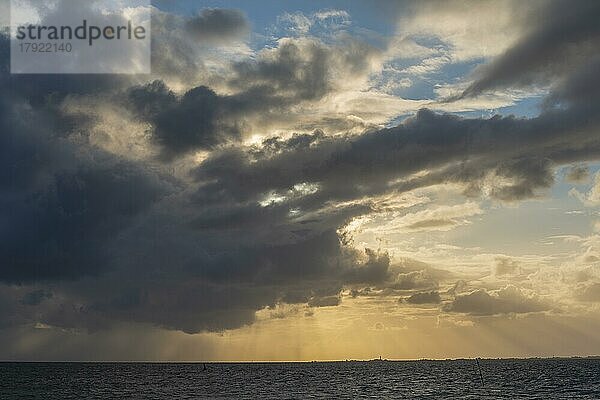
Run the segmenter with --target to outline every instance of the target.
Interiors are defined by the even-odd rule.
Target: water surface
[[[0,363],[0,399],[161,399],[332,399],[355,398],[411,399],[600,399],[600,359],[531,359],[527,360],[481,360],[482,384],[476,362],[472,360],[437,361],[272,363],[223,363],[207,364],[187,363]]]

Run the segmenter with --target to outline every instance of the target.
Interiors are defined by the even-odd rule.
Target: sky
[[[193,1],[159,0],[152,3],[152,74],[131,75],[10,75],[9,37],[0,33],[0,345],[0,360],[294,361],[387,358],[392,359],[598,355],[600,332],[600,43],[600,3],[596,1]],[[8,2],[0,0],[0,26],[8,26]],[[41,21],[48,8],[39,7]],[[60,12],[60,0],[50,6]]]

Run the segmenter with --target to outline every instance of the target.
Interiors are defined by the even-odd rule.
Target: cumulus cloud
[[[438,284],[436,279],[426,270],[421,270],[417,271],[403,272],[396,274],[388,284],[389,288],[397,290],[407,290],[420,289],[435,288]]]
[[[527,295],[520,289],[514,286],[508,286],[497,291],[490,292],[484,289],[479,289],[467,294],[461,295],[457,295],[453,301],[444,308],[448,311],[453,312],[466,313],[474,315],[492,315],[512,313],[525,313],[546,311],[551,309],[551,305],[535,295]]]

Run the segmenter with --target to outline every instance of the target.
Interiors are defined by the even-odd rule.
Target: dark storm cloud
[[[525,313],[546,311],[551,309],[551,305],[536,297],[526,295],[519,289],[513,286],[509,286],[491,294],[484,289],[479,289],[466,295],[457,295],[453,301],[445,307],[446,311],[472,314],[473,315],[482,315],[480,316],[513,313]]]
[[[68,139],[73,128],[58,111],[59,98],[70,93],[92,92],[95,82],[93,76],[87,84],[93,87],[85,88],[84,81],[68,77],[64,79],[34,75],[29,83],[23,76],[10,75],[5,71],[0,77],[0,200],[1,208],[0,240],[4,243],[0,250],[0,281],[21,283],[44,280],[59,280],[97,273],[106,267],[104,245],[139,213],[155,201],[167,188],[155,174],[149,173],[142,168],[96,149],[88,149]]]
[[[245,15],[241,10],[231,9],[205,8],[198,15],[188,20],[185,26],[188,33],[195,39],[201,42],[211,42],[216,43],[238,39],[245,37],[250,32],[250,25]]]
[[[567,105],[585,107],[591,106],[600,99],[600,92],[598,89],[600,86],[600,79],[598,72],[600,69],[600,57],[595,52],[582,62],[580,66],[573,66],[573,70],[569,73],[555,86],[550,94],[545,101],[545,107]]]
[[[120,233],[118,241],[110,243],[109,248],[114,257],[106,261],[119,268],[109,269],[98,275],[73,282],[60,282],[52,299],[37,306],[35,312],[25,313],[8,304],[6,313],[20,315],[27,320],[60,327],[93,330],[108,328],[119,321],[149,322],[159,326],[191,333],[202,331],[217,331],[236,328],[254,322],[254,311],[267,307],[274,307],[278,302],[297,303],[311,303],[314,307],[333,305],[332,300],[339,295],[345,282],[378,282],[386,278],[389,259],[387,255],[370,252],[365,255],[341,244],[335,232],[312,233],[308,238],[291,238],[283,243],[277,230],[272,241],[265,237],[270,230],[268,225],[246,228],[246,232],[235,231],[231,234],[220,230],[205,232],[189,225],[176,209],[170,209],[168,204],[164,204],[165,209],[156,211],[162,213],[167,212],[166,220],[160,220],[150,214],[133,229]]]
[[[535,84],[543,84],[571,73],[580,66],[584,65],[597,55],[597,49],[600,44],[600,26],[597,22],[600,15],[600,3],[593,0],[578,0],[572,1],[560,0],[543,3],[541,8],[536,8],[529,17],[530,31],[515,45],[490,63],[482,66],[478,72],[478,78],[464,91],[463,96],[473,96],[492,89]]]
[[[254,118],[267,124],[279,119],[294,107],[307,102],[315,102],[338,89],[340,82],[368,73],[371,60],[378,54],[378,50],[366,44],[349,40],[340,45],[327,45],[316,39],[284,39],[277,47],[259,55],[256,60],[233,63],[231,77],[226,82],[234,93],[222,96],[204,85],[190,89],[182,96],[175,96],[164,83],[159,81],[131,89],[126,104],[137,112],[139,116],[152,123],[156,140],[164,149],[164,156],[168,159],[199,149],[212,149],[218,145],[238,140],[246,127],[247,118]]]
[[[22,282],[71,278],[100,272],[106,265],[106,255],[102,245],[129,223],[133,217],[154,202],[164,192],[158,181],[153,182],[145,173],[123,163],[117,163],[99,168],[82,167],[70,173],[57,173],[47,187],[31,193],[24,193],[17,197],[18,203],[8,201],[4,205],[10,213],[4,217],[12,230],[0,230],[3,244],[0,257],[4,265],[0,273],[0,279],[10,282]]]
[[[213,258],[212,262],[200,263],[196,266],[190,266],[192,273],[200,275],[215,283],[230,282],[252,282],[256,284],[266,284],[289,283],[299,279],[317,280],[321,279],[325,280],[334,278],[342,280],[344,275],[352,273],[354,259],[353,254],[348,254],[346,261],[341,255],[342,249],[335,231],[330,230],[322,233],[315,233],[309,238],[293,238],[287,243],[277,243],[277,241],[262,244],[254,243],[250,246],[236,247],[232,246],[227,253]],[[377,272],[380,267],[386,273],[390,261],[385,258],[380,261],[374,253],[371,259],[356,274],[363,272],[365,276],[360,278],[378,278]],[[257,227],[247,229],[251,233],[259,233]]]
[[[465,183],[468,194],[476,195],[482,190],[483,178],[490,174],[497,179],[489,195],[502,200],[511,201],[534,197],[537,190],[549,187],[553,182],[553,169],[556,165],[600,156],[600,145],[596,133],[598,118],[587,110],[570,109],[566,110],[551,110],[531,120],[497,116],[489,119],[464,119],[449,115],[439,115],[423,109],[400,126],[357,136],[329,138],[313,138],[314,143],[308,146],[287,147],[281,142],[277,151],[273,153],[246,151],[240,148],[215,153],[197,169],[196,176],[199,181],[208,182],[197,195],[202,204],[234,199],[241,202],[255,200],[268,191],[283,192],[300,183],[319,184],[319,191],[303,200],[310,204],[315,199],[321,201],[350,200],[382,193],[394,189],[401,191],[447,182]],[[431,170],[426,176],[412,178],[411,175],[424,170]]]
[[[179,98],[175,96],[162,81],[155,81],[144,86],[135,87],[130,89],[128,95],[132,107],[139,116],[152,122],[154,126],[154,135],[156,140],[164,149],[163,155],[170,159],[191,149],[209,149],[228,140],[239,138],[239,132],[234,124],[230,125],[226,120],[230,117],[226,100],[207,87],[202,86],[191,89]]]
[[[21,304],[34,306],[38,305],[43,301],[52,297],[53,296],[52,292],[43,289],[39,289],[31,292],[26,293],[21,300]]]
[[[39,318],[44,323],[62,326],[94,328],[105,326],[111,320],[133,320],[191,332],[232,328],[253,322],[254,311],[281,301],[317,302],[319,298],[336,296],[344,284],[373,283],[396,290],[430,289],[436,286],[436,280],[423,271],[403,271],[397,274],[390,273],[386,257],[367,255],[366,261],[339,242],[335,230],[356,216],[371,212],[368,206],[340,208],[335,213],[325,205],[343,199],[350,200],[389,190],[388,181],[428,168],[442,169],[438,179],[414,183],[413,187],[451,180],[468,182],[475,175],[470,169],[485,169],[522,181],[538,176],[540,161],[521,162],[525,154],[547,152],[549,158],[558,151],[563,161],[570,148],[576,155],[580,147],[594,148],[577,143],[596,142],[583,131],[574,137],[563,138],[559,129],[538,132],[538,126],[553,128],[553,123],[499,117],[488,120],[469,120],[423,111],[400,127],[351,138],[329,138],[318,132],[313,135],[301,135],[285,140],[270,140],[264,147],[247,150],[235,148],[215,153],[195,172],[200,185],[189,201],[190,215],[180,214],[185,207],[164,204],[164,219],[146,218],[138,228],[121,236],[122,244],[116,252],[127,263],[118,274],[101,276],[93,283],[94,289],[81,285],[62,288],[71,300],[46,310]],[[159,87],[156,102],[137,102],[141,113],[153,113],[157,104],[173,102],[173,98]],[[258,202],[268,190],[282,191],[290,198],[282,203],[262,207]],[[102,220],[123,221],[109,214],[118,213],[107,205],[92,213]],[[296,192],[293,186],[305,182],[319,183],[317,192]],[[74,199],[85,198],[86,185],[84,179],[82,192],[75,191]],[[458,159],[458,167],[445,167]],[[535,172],[522,172],[515,165]],[[301,211],[297,214],[289,212],[295,207]],[[514,140],[522,146],[515,151]],[[86,248],[93,255],[95,248]],[[110,265],[114,260],[103,260]]]
[[[68,96],[95,93],[101,88],[86,87],[85,80],[56,83],[57,92],[44,82],[39,87],[9,76],[5,67],[1,82],[4,88],[0,112],[3,134],[2,202],[6,224],[2,224],[1,279],[6,282],[54,282],[53,297],[44,297],[46,292],[12,293],[23,301],[5,304],[4,321],[38,323],[53,326],[94,330],[108,327],[118,320],[150,322],[163,327],[191,332],[235,328],[253,321],[255,311],[280,301],[310,303],[316,306],[336,305],[343,283],[380,282],[386,279],[389,262],[387,255],[369,251],[365,255],[342,244],[335,230],[366,210],[363,206],[318,212],[308,218],[305,214],[295,222],[288,221],[289,209],[275,206],[264,208],[254,203],[245,204],[246,211],[226,202],[215,208],[197,209],[195,201],[189,218],[179,209],[155,215],[151,209],[175,188],[141,165],[126,161],[88,145],[70,140],[73,133],[87,128],[80,120],[65,125],[59,104]],[[222,122],[236,120],[232,113],[267,111],[319,98],[336,87],[329,81],[334,70],[349,68],[352,74],[359,68],[337,53],[324,54],[325,44],[287,45],[273,62],[247,64],[244,74],[253,75],[237,95],[221,96],[206,87],[197,87],[178,97],[160,81],[126,89],[127,103],[139,118],[151,121],[155,127],[154,137],[168,152],[178,154],[194,148],[208,148],[220,142]],[[285,76],[273,77],[272,81],[256,72],[266,67],[299,70],[294,61],[318,65],[315,71],[281,91],[266,90],[266,86],[284,84]],[[285,144],[290,148],[308,147],[314,136],[297,136]],[[166,232],[155,227],[171,227],[168,237],[162,237]],[[239,208],[232,218],[228,214],[233,208]],[[322,83],[327,85],[323,91],[317,86]]]

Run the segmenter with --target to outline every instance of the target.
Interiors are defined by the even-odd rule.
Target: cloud
[[[347,11],[343,10],[333,9],[328,9],[324,10],[321,10],[315,13],[314,12],[314,17],[319,20],[324,20],[332,18],[339,18],[345,20],[346,20],[350,19],[350,15]]]
[[[307,14],[300,12],[285,12],[281,15],[277,17],[277,22],[273,33],[283,36],[293,35],[304,36],[311,33],[318,37],[318,34],[325,35],[331,34],[350,25],[351,23],[351,16],[346,10],[327,9],[315,12],[311,14]]]
[[[587,166],[583,165],[574,165],[567,170],[565,174],[565,181],[576,184],[581,184],[586,182],[589,178],[589,170]]]
[[[345,284],[371,283],[399,290],[436,288],[437,280],[421,270],[390,273],[385,257],[358,253],[342,243],[336,231],[356,217],[372,212],[369,202],[358,201],[379,193],[400,192],[444,182],[469,182],[485,178],[485,169],[516,181],[532,180],[535,185],[548,183],[534,173],[522,172],[517,166],[540,172],[539,165],[550,168],[551,162],[518,162],[542,154],[560,164],[593,152],[595,137],[587,138],[585,129],[577,129],[577,135],[554,127],[555,118],[563,121],[561,126],[583,127],[562,110],[529,120],[512,118],[465,119],[424,110],[397,127],[353,136],[330,137],[321,132],[271,139],[255,146],[220,149],[210,154],[194,172],[195,181],[184,191],[165,197],[144,191],[146,179],[158,179],[143,169],[104,155],[102,164],[83,163],[74,157],[71,169],[80,172],[71,179],[59,177],[58,198],[64,200],[63,208],[75,199],[90,199],[83,210],[75,203],[65,225],[68,240],[59,248],[61,254],[92,256],[97,264],[75,258],[63,268],[84,264],[88,270],[77,270],[78,275],[93,271],[96,277],[85,285],[62,284],[53,300],[62,299],[67,311],[50,301],[39,318],[45,325],[96,328],[121,320],[145,322],[188,332],[234,328],[254,322],[254,312],[279,301],[309,301],[313,298],[335,296]],[[180,107],[183,100],[159,84],[144,88],[142,100],[134,95],[129,99],[142,117],[159,113],[163,106]],[[83,228],[102,234],[82,247],[76,239]],[[282,202],[261,204],[266,193],[284,193]],[[4,264],[3,275],[13,280],[26,279],[9,274],[11,264]],[[54,221],[51,210],[58,210],[52,203],[40,213]],[[136,198],[129,197],[139,170],[140,175]],[[49,268],[54,280],[72,276]],[[22,273],[38,268],[34,262],[27,268],[11,269]],[[71,146],[55,146],[70,154],[77,153]],[[39,168],[54,181],[53,168]],[[583,143],[592,143],[581,156],[577,152]],[[28,181],[36,183],[37,169],[28,174]],[[157,181],[158,193],[165,193],[165,184]],[[16,216],[14,202],[8,208]],[[38,147],[47,142],[36,140]],[[54,150],[47,153],[52,161]]]
[[[184,91],[200,85],[220,85],[223,81],[223,74],[229,70],[229,64],[235,60],[253,55],[245,40],[251,28],[245,16],[239,10],[219,9],[205,9],[195,16],[185,16],[162,11],[154,6],[152,10],[152,19],[151,26],[152,34],[151,53],[152,73],[149,80],[161,80],[178,92]],[[139,79],[137,83],[147,83],[149,79]],[[238,25],[234,25],[239,18],[244,18]]]
[[[600,173],[597,173],[594,177],[592,185],[588,192],[582,193],[574,188],[569,191],[569,194],[579,200],[585,205],[589,207],[594,207],[600,204]]]
[[[438,284],[436,280],[427,270],[422,270],[418,271],[412,271],[404,273],[399,273],[393,277],[388,284],[389,288],[397,290],[407,290],[420,289],[435,288]]]
[[[39,289],[34,291],[26,293],[21,299],[21,303],[25,305],[35,306],[40,304],[44,300],[52,298],[53,294],[52,292],[43,289]]]
[[[0,227],[0,236],[4,244],[0,251],[0,280],[14,283],[72,278],[98,273],[106,268],[107,245],[113,237],[158,199],[171,190],[170,185],[157,174],[95,148],[88,148],[66,138],[69,124],[49,105],[32,108],[19,92],[3,91],[0,97],[0,128],[4,132],[1,139],[0,182],[3,223]],[[19,90],[18,77],[11,90]],[[28,95],[30,88],[23,89]]]
[[[311,307],[324,307],[337,306],[339,305],[341,301],[339,297],[340,296],[330,296],[326,297],[314,298],[307,303]]]
[[[489,292],[484,289],[479,289],[464,295],[457,295],[453,301],[445,307],[445,310],[452,312],[464,313],[481,316],[514,313],[525,313],[547,311],[551,309],[551,305],[534,295],[528,295],[522,292],[522,290],[514,286],[508,286],[497,291]]]
[[[220,144],[239,138],[239,132],[234,122],[229,122],[228,105],[225,99],[203,85],[192,89],[179,98],[161,81],[155,81],[147,85],[130,89],[129,94],[130,104],[139,116],[153,123],[156,142],[164,149],[163,155],[169,159],[195,149],[210,149]]]
[[[428,292],[419,292],[412,295],[406,298],[406,302],[412,304],[439,304],[441,301],[441,297],[437,291],[432,291]]]
[[[185,27],[187,32],[196,40],[201,42],[216,43],[221,43],[241,39],[247,36],[250,31],[250,24],[245,15],[241,10],[233,9],[211,8],[205,8],[196,16],[186,21]]]
[[[390,8],[386,15],[395,15],[397,22],[396,34],[388,43],[386,55],[391,65],[403,65],[401,72],[409,77],[438,74],[442,71],[450,70],[450,66],[461,66],[499,55],[520,37],[526,28],[524,15],[528,14],[533,7],[533,1],[527,4],[510,1],[499,3],[491,1],[480,1],[472,3],[460,1],[434,1],[409,3],[401,2],[382,4],[381,8]]]
[[[386,253],[381,254],[370,249],[365,249],[365,254],[367,258],[366,262],[359,268],[355,268],[350,270],[345,278],[346,283],[363,283],[380,284],[386,281],[389,277],[389,273],[390,259],[388,254]]]
[[[8,40],[0,40],[0,236],[0,276],[1,284],[0,319],[3,325],[39,324],[70,329],[104,330],[125,321],[149,324],[190,333],[238,328],[254,322],[256,311],[282,303],[333,306],[339,304],[341,290],[348,287],[358,290],[370,285],[382,292],[405,296],[436,292],[443,277],[427,265],[405,262],[394,263],[386,251],[358,250],[343,230],[355,219],[377,213],[380,196],[396,198],[413,191],[446,184],[461,188],[470,199],[463,204],[403,212],[403,225],[408,231],[442,229],[463,224],[482,212],[475,197],[509,203],[540,196],[553,184],[555,168],[597,159],[600,155],[598,103],[588,101],[599,94],[595,79],[585,87],[588,98],[577,100],[582,78],[593,77],[588,67],[563,76],[548,97],[551,101],[534,117],[495,116],[488,118],[467,118],[423,109],[388,128],[374,127],[366,116],[348,115],[342,96],[359,89],[381,62],[381,51],[366,43],[346,38],[328,41],[296,36],[284,39],[251,57],[220,66],[218,79],[176,87],[166,77],[148,82],[144,78],[55,76],[18,77],[8,74]],[[113,103],[149,129],[142,145],[160,147],[163,158],[157,161],[152,155],[132,159],[97,146],[90,138],[89,126],[102,118],[65,112],[65,106],[89,98]],[[548,303],[511,286],[501,290],[457,294],[448,310],[482,315],[550,310]],[[190,42],[176,47],[179,31],[159,46],[172,50],[156,64],[180,77],[197,75],[205,66],[194,67],[195,57],[185,58]],[[406,114],[395,102],[369,104],[373,98],[362,97],[354,106],[368,114],[381,106],[391,115]],[[287,132],[249,143],[242,140],[284,122]],[[358,126],[362,129],[337,132],[312,129],[324,121],[336,126]],[[164,17],[163,31],[183,23]],[[297,125],[307,128],[294,135],[288,130]]]
[[[379,54],[377,49],[365,43],[356,40],[348,39],[334,45],[327,45],[318,39],[308,38],[283,38],[278,41],[276,48],[262,50],[255,61],[243,61],[233,65],[234,76],[230,82],[232,87],[246,91],[248,95],[257,96],[264,101],[268,99],[285,103],[291,101],[295,103],[301,100],[317,100],[345,84],[347,79],[360,79],[371,71],[372,66]]]
[[[369,45],[348,39],[339,45],[329,45],[312,38],[286,38],[280,40],[276,48],[261,51],[256,59],[236,62],[231,66],[231,75],[226,83],[232,94],[219,94],[205,85],[189,89],[182,96],[178,96],[161,80],[129,89],[127,98],[123,100],[126,106],[133,109],[142,120],[152,123],[155,140],[164,150],[163,155],[165,159],[170,160],[193,151],[212,149],[219,145],[238,140],[247,129],[254,124],[271,124],[285,116],[289,124],[294,108],[319,102],[324,97],[340,91],[348,80],[357,79],[367,76],[379,51]]]
[[[435,230],[446,231],[462,225],[466,225],[471,222],[466,218],[484,213],[474,202],[469,202],[461,205],[449,206],[440,206],[436,208],[431,208],[418,212],[405,215],[397,220],[398,225],[409,231],[431,231]]]
[[[524,86],[542,83],[550,78],[561,77],[579,68],[585,68],[586,64],[594,59],[600,38],[600,29],[595,18],[600,11],[598,2],[584,0],[573,2],[559,0],[550,2],[528,16],[529,31],[516,44],[490,63],[484,65],[479,69],[477,78],[465,91],[463,96],[475,96],[485,91],[512,86]]]
[[[553,111],[531,119],[498,116],[488,119],[464,119],[449,115],[439,115],[427,110],[422,110],[399,126],[358,136],[343,136],[320,139],[313,137],[314,145],[296,148],[285,145],[276,153],[236,149],[215,153],[195,171],[198,181],[213,181],[200,194],[204,199],[211,192],[247,201],[271,191],[286,190],[296,184],[306,182],[319,184],[320,190],[304,200],[346,201],[396,190],[403,192],[442,183],[454,182],[465,185],[465,192],[471,196],[484,195],[506,201],[515,201],[538,196],[537,190],[548,188],[553,182],[553,166],[585,159],[600,152],[600,145],[592,134],[597,124],[592,115],[588,118],[580,119],[579,110]]]
[[[198,44],[194,43],[192,38],[185,30],[186,18],[163,12],[153,8],[151,24],[152,41],[151,46],[151,65],[153,75],[167,81],[171,81],[177,84],[181,84],[185,82],[186,86],[196,82],[200,75],[208,75],[204,63],[204,58],[199,54]]]
[[[307,16],[301,12],[289,13],[286,12],[279,16],[278,16],[277,20],[278,26],[285,30],[286,30],[293,34],[302,35],[307,34],[310,30],[314,22]]]

